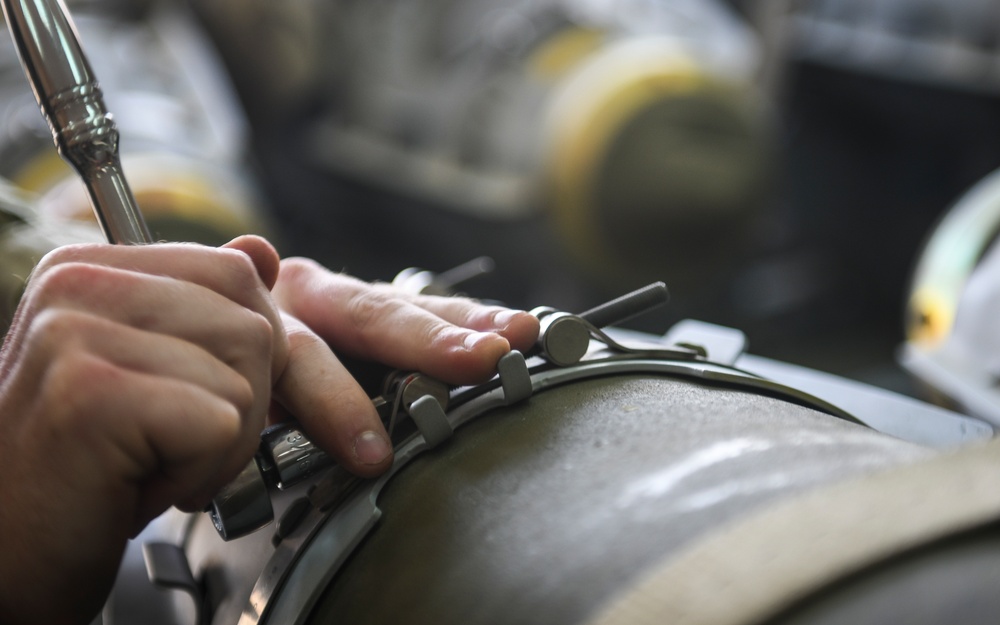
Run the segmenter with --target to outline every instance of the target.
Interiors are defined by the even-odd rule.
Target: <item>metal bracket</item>
[[[407,410],[430,448],[435,447],[452,436],[454,430],[445,413],[444,408],[435,396],[425,395],[412,403]],[[510,405],[524,400],[531,396],[533,390],[529,371],[524,356],[518,350],[513,350],[499,360],[497,366],[498,376],[503,393],[504,403]]]
[[[674,324],[663,338],[663,342],[669,345],[690,347],[695,349],[699,348],[705,352],[705,357],[713,362],[733,366],[741,355],[747,350],[747,337],[742,331],[724,326],[694,320],[686,319]]]
[[[530,397],[533,391],[530,375],[524,356],[521,352],[513,350],[500,359],[497,366],[499,379],[503,390],[505,404],[510,405],[522,401]]]
[[[447,409],[449,402],[449,387],[446,383],[421,373],[413,372],[395,372],[387,376],[383,385],[384,389],[381,398],[381,405],[389,407],[387,415],[383,415],[384,424],[391,438],[401,414],[412,414],[412,408],[415,403],[424,397],[429,396],[434,398],[443,410]]]
[[[558,311],[550,307],[537,307],[530,312],[540,320],[540,332],[536,347],[537,353],[555,365],[562,367],[572,366],[580,362],[589,351],[591,340],[599,341],[612,350],[620,353],[683,360],[696,360],[705,358],[705,351],[696,346],[679,343],[670,348],[650,345],[632,347],[621,344],[601,329],[619,323],[664,304],[668,298],[666,287],[661,281],[636,290],[578,315]]]
[[[408,412],[424,438],[429,448],[434,448],[452,436],[454,431],[441,405],[436,398],[430,395],[425,395],[411,404]]]

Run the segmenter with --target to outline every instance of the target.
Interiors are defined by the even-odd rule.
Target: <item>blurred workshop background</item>
[[[635,321],[637,328],[659,332],[686,316],[737,327],[749,334],[751,351],[907,391],[908,385],[893,356],[903,340],[911,279],[924,242],[952,205],[1000,163],[1000,4],[989,0],[313,0],[69,0],[87,51],[121,129],[124,166],[157,237],[216,243],[246,229],[271,235],[285,255],[307,255],[365,279],[390,280],[407,266],[442,272],[484,255],[494,260],[493,271],[458,285],[458,291],[520,307],[548,305],[576,312],[653,280],[665,280],[673,294],[669,308]],[[7,195],[35,198],[36,217],[8,217],[0,245],[21,250],[18,227],[23,219],[43,221],[52,241],[65,239],[64,220],[90,218],[82,187],[58,159],[7,38],[0,45],[0,174],[14,183]]]

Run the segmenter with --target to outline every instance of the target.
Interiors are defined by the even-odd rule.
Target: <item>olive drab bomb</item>
[[[206,515],[171,511],[152,522],[129,546],[101,620],[107,623],[241,623],[406,622],[630,624],[648,622],[763,623],[932,623],[948,605],[947,619],[993,624],[1000,609],[997,580],[1000,459],[991,423],[847,379],[749,354],[742,331],[692,320],[681,321],[659,336],[609,327],[646,308],[647,296],[662,303],[662,283],[577,315],[545,305],[534,309],[543,329],[536,349],[501,358],[495,378],[483,384],[454,389],[414,372],[392,372],[373,401],[391,433],[395,456],[389,472],[365,481],[329,464],[290,423],[265,432],[247,482],[236,483]],[[569,133],[577,148],[599,146],[580,163],[567,156],[569,179],[613,165],[600,157],[614,152],[630,167],[630,130],[642,129],[643,97],[662,84],[644,74],[639,82],[601,94],[596,137]],[[495,38],[472,42],[472,62],[495,61],[493,43],[505,54],[536,50],[511,34],[540,34],[518,26],[525,13],[491,13],[494,3],[437,3],[424,0],[409,7],[466,9],[458,24],[479,23]],[[413,135],[416,157],[394,169],[407,192],[419,191],[427,154]],[[580,59],[569,52],[587,48],[589,33],[557,27],[540,35],[565,35],[552,62]],[[590,69],[650,51],[633,40],[598,49]],[[573,6],[593,26],[619,17],[596,2],[524,4],[524,8]],[[339,139],[392,159],[396,145],[382,136],[348,133]],[[375,2],[331,3],[354,28]],[[667,80],[702,93],[700,68]],[[465,154],[476,159],[498,154],[481,135]],[[416,271],[401,279],[422,288],[447,282]],[[395,102],[394,94],[359,92],[359,102]],[[333,149],[316,157],[332,169],[347,167]],[[610,174],[609,195],[628,194],[622,179]],[[377,4],[398,19],[413,16],[392,2]],[[399,121],[372,106],[367,122]],[[6,229],[35,221],[14,211]],[[574,233],[592,244],[588,223],[576,223]],[[673,118],[653,105],[654,128]],[[404,50],[423,34],[413,28]]]
[[[388,474],[366,481],[331,466],[301,483],[270,493],[276,524],[226,543],[209,516],[171,513],[153,523],[130,549],[106,614],[123,623],[135,618],[134,601],[169,619],[177,615],[162,587],[186,591],[204,610],[204,623],[321,623],[339,619],[362,623],[427,622],[513,623],[587,623],[621,614],[623,601],[646,585],[646,572],[684,562],[684,554],[726,541],[730,524],[751,528],[772,513],[783,523],[800,508],[810,510],[827,494],[869,519],[873,510],[850,507],[851,497],[891,497],[878,491],[879,479],[902,480],[919,489],[921,476],[953,457],[949,450],[970,448],[973,471],[993,457],[981,445],[994,431],[981,421],[858,383],[745,354],[745,336],[735,330],[688,320],[661,336],[596,328],[577,316],[542,308],[542,314],[560,319],[549,331],[562,332],[565,323],[581,324],[590,336],[588,349],[575,360],[511,352],[491,383],[451,390],[445,403],[426,394],[421,400],[434,407],[401,413],[393,429],[395,461]],[[909,542],[887,539],[881,548],[849,549],[851,559],[827,558],[821,573],[839,580],[856,565],[876,567],[945,528],[963,527],[962,513],[914,529]],[[810,585],[800,579],[755,590],[775,612],[793,604],[801,587],[817,591],[832,579]],[[699,565],[724,576],[743,555],[734,549]],[[976,484],[971,515],[991,506],[989,483]],[[856,525],[858,519],[827,514],[836,535],[836,520]],[[724,602],[737,617],[741,606]],[[538,345],[560,345],[542,336]],[[995,472],[977,471],[988,481]]]

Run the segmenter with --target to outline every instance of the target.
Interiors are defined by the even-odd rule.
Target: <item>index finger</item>
[[[289,363],[275,387],[275,400],[301,423],[315,443],[335,457],[341,465],[357,475],[372,476],[382,473],[390,466],[392,459],[392,447],[374,406],[369,398],[325,343],[298,320],[286,315],[285,322],[291,347]]]
[[[285,259],[282,264],[274,294],[280,305],[301,320],[344,355],[376,361],[394,367],[418,370],[451,383],[468,384],[481,382],[495,373],[496,362],[513,347],[524,349],[531,345],[537,336],[538,321],[528,313],[479,304],[466,299],[409,295],[386,285],[372,285],[348,276],[330,272],[313,261],[302,259]]]

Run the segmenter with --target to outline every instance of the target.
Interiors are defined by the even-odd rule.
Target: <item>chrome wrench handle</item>
[[[105,107],[102,92],[82,48],[74,25],[62,0],[0,0],[5,18],[24,70],[41,110],[51,129],[56,147],[61,156],[74,167],[86,185],[95,213],[108,242],[118,244],[139,244],[152,242],[152,238],[123,173],[118,151],[119,133],[111,115]]]

